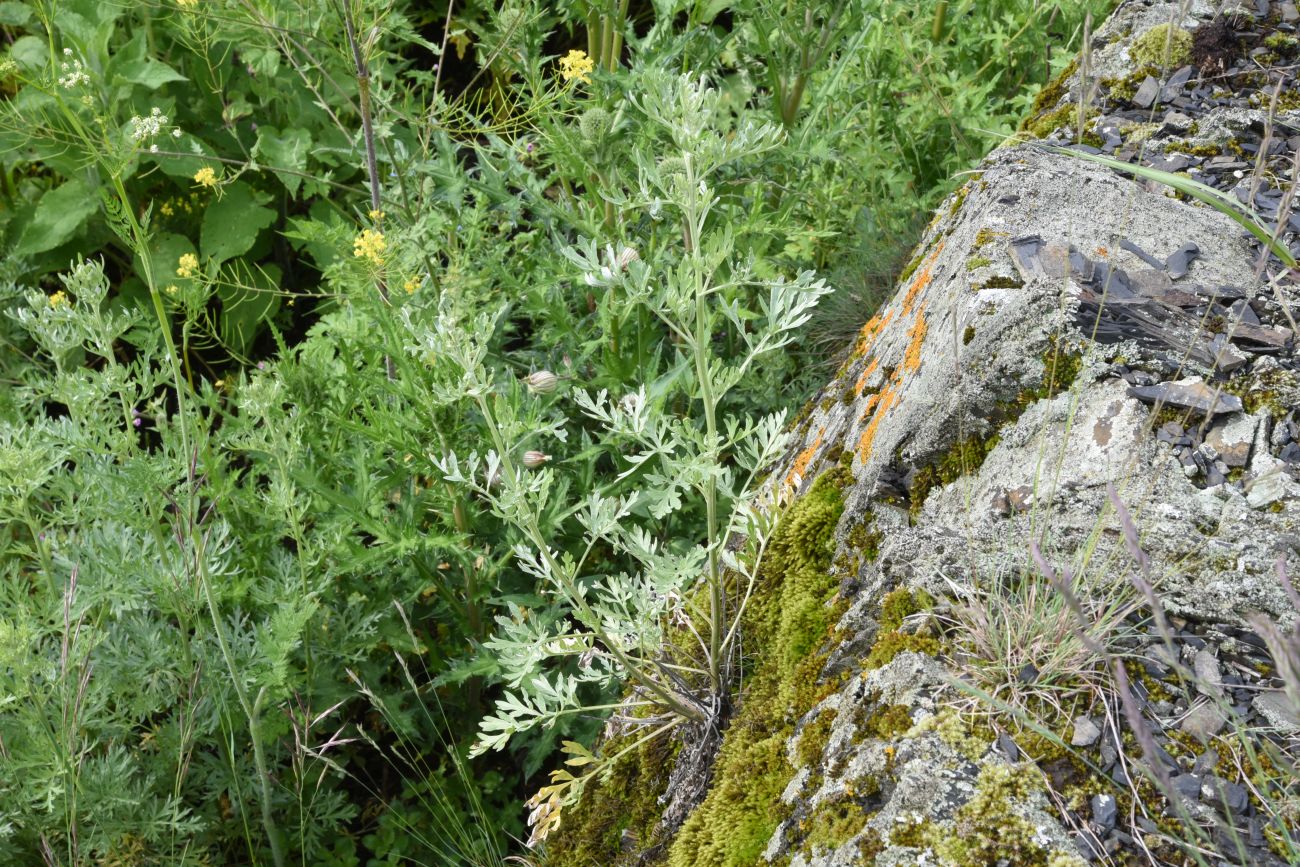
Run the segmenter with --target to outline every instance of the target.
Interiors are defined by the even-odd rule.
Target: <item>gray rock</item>
[[[1097,794],[1090,799],[1090,805],[1092,817],[1092,821],[1104,830],[1111,830],[1115,825],[1118,814],[1118,805],[1116,799],[1110,794]]]
[[[1201,648],[1194,657],[1193,670],[1196,678],[1195,683],[1196,689],[1202,694],[1211,698],[1219,698],[1223,696],[1222,683],[1222,677],[1218,662],[1210,648]]]
[[[1206,436],[1206,444],[1214,448],[1218,453],[1219,458],[1229,467],[1243,467],[1247,465],[1260,419],[1256,416],[1240,415],[1218,421],[1211,427]]]
[[[1143,81],[1132,99],[1133,103],[1143,108],[1150,108],[1160,94],[1161,90],[1159,82],[1151,76],[1147,76]]]
[[[1243,406],[1240,398],[1206,384],[1201,377],[1197,376],[1151,386],[1130,388],[1127,393],[1146,403],[1190,410],[1211,415],[1240,412]]]
[[[1271,726],[1279,730],[1293,735],[1300,732],[1300,710],[1282,690],[1271,690],[1257,694],[1251,704],[1252,708]]]
[[[1205,744],[1227,724],[1227,717],[1214,702],[1207,701],[1195,706],[1184,718],[1178,727],[1181,731],[1195,738]]]
[[[1086,716],[1081,716],[1074,719],[1072,740],[1071,741],[1072,746],[1090,746],[1096,743],[1101,737],[1101,731],[1094,721]]]

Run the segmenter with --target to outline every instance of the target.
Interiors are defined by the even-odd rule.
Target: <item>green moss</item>
[[[931,609],[935,604],[934,598],[924,590],[899,587],[887,594],[881,601],[881,613],[879,619],[880,629],[891,631],[900,629],[906,618]]]
[[[1166,152],[1176,152],[1183,153],[1195,156],[1215,156],[1221,154],[1221,148],[1217,145],[1207,143],[1198,145],[1187,142],[1171,142],[1166,147]]]
[[[973,339],[975,337],[976,331],[974,327],[969,325],[963,330],[962,341],[963,345],[968,345]]]
[[[905,652],[913,652],[937,656],[942,648],[937,640],[931,637],[892,631],[881,634],[877,639],[864,663],[864,668],[869,670],[881,667],[889,663],[899,654]]]
[[[1277,52],[1285,53],[1293,51],[1300,45],[1300,41],[1280,31],[1275,31],[1263,40],[1263,45]]]
[[[1078,60],[1074,59],[1059,74],[1046,85],[1040,91],[1035,97],[1032,107],[1031,117],[1051,108],[1057,105],[1066,91],[1066,84],[1071,76],[1075,73],[1078,67]]]
[[[995,275],[982,283],[978,288],[981,290],[993,288],[1020,288],[1025,284],[1019,278]]]
[[[1078,105],[1067,104],[1032,120],[1026,127],[1026,131],[1037,138],[1044,138],[1060,127],[1068,126],[1073,130],[1078,122]],[[1088,122],[1099,115],[1099,111],[1093,106],[1086,106],[1084,113],[1084,123],[1085,129]]]
[[[608,778],[591,783],[579,803],[566,809],[561,827],[548,838],[543,865],[600,864],[615,864],[623,854],[624,833],[629,833],[640,849],[647,849],[654,845],[654,831],[662,815],[662,807],[657,798],[668,784],[668,775],[681,744],[657,737],[615,761]],[[637,736],[631,735],[608,743],[603,747],[606,753],[613,754]]]
[[[972,271],[992,264],[992,259],[984,256],[973,256],[967,260],[966,265],[967,272]]]
[[[1009,237],[1009,233],[1000,231],[996,231],[988,228],[982,228],[977,233],[975,239],[975,246],[980,247],[996,241],[1003,238]]]
[[[799,824],[804,836],[801,848],[808,853],[819,847],[838,847],[860,832],[872,815],[863,804],[879,792],[879,785],[873,780],[861,781],[852,793],[846,792],[820,803],[811,816]]]
[[[669,867],[749,867],[757,862],[772,833],[789,812],[779,797],[795,772],[786,759],[785,742],[793,734],[794,722],[837,684],[817,682],[823,658],[814,652],[825,639],[834,612],[827,605],[839,585],[830,570],[834,534],[843,506],[840,488],[853,478],[840,467],[820,475],[809,491],[786,511],[775,530],[760,571],[760,582],[746,620],[747,644],[760,652],[739,709],[727,730],[715,764],[713,781],[704,802],[691,814],[673,842],[668,857]],[[811,760],[817,738],[814,731],[801,755]],[[814,726],[830,725],[825,713]]]
[[[884,740],[891,739],[908,731],[913,725],[910,708],[903,705],[883,705],[866,722],[864,729],[864,735]]]
[[[1162,73],[1159,67],[1154,65],[1141,65],[1129,75],[1121,78],[1106,77],[1101,79],[1100,84],[1107,89],[1108,96],[1112,99],[1130,103],[1146,77],[1160,78]]]
[[[1175,69],[1191,62],[1192,34],[1188,31],[1165,22],[1150,28],[1134,39],[1129,48],[1130,56],[1136,65],[1154,65],[1162,68]]]
[[[987,437],[972,436],[959,441],[933,463],[918,469],[913,477],[909,493],[912,514],[918,514],[929,494],[934,488],[949,484],[966,475],[979,469],[987,456],[1000,440],[997,433]]]
[[[829,741],[836,715],[833,710],[826,710],[819,714],[812,722],[808,723],[800,734],[796,751],[796,755],[799,767],[806,767],[814,765],[821,758]]]
[[[1291,409],[1286,399],[1286,395],[1293,394],[1300,388],[1300,378],[1295,373],[1279,368],[1272,368],[1248,376],[1232,378],[1220,384],[1223,391],[1240,397],[1247,413],[1254,413],[1262,409],[1266,411],[1275,419],[1282,419]]]
[[[883,540],[883,534],[873,527],[874,521],[874,516],[871,512],[867,512],[860,521],[853,526],[848,533],[847,540],[849,546],[867,561],[873,561],[878,557],[880,544]]]

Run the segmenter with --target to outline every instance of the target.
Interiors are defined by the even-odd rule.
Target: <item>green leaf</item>
[[[18,27],[26,25],[33,15],[29,4],[7,0],[7,2],[0,2],[0,24]]]
[[[144,86],[153,90],[171,81],[188,81],[186,77],[168,65],[154,58],[147,57],[142,60],[122,64],[118,74],[126,81]]]
[[[209,205],[204,216],[201,230],[200,247],[204,257],[219,263],[246,253],[252,248],[261,230],[273,224],[277,218],[275,212],[264,205],[270,198],[267,194],[256,191],[245,183],[237,181],[223,188],[221,197]]]
[[[70,239],[87,218],[98,210],[98,198],[79,181],[70,181],[45,193],[41,198],[32,221],[28,223],[22,235],[11,252],[15,255],[28,255],[53,249]]]
[[[264,126],[259,128],[259,136],[255,152],[262,157],[265,164],[272,169],[281,168],[301,172],[305,170],[307,154],[311,146],[311,134],[305,129],[289,128],[281,132],[274,127]],[[283,172],[275,172],[276,176],[285,186],[291,195],[296,195],[303,181],[302,176]]]

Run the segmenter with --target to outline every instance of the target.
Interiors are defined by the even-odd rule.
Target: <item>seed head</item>
[[[529,469],[538,469],[548,462],[552,457],[542,452],[534,450],[526,451],[522,460],[524,466]]]

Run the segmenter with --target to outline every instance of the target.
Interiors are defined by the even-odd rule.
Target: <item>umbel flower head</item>
[[[579,80],[586,84],[590,84],[589,74],[594,70],[594,62],[583,50],[575,49],[570,51],[559,60],[560,73],[565,81]]]
[[[179,258],[177,272],[177,276],[184,278],[189,278],[194,276],[198,273],[199,267],[199,262],[196,255],[192,253],[186,253]]]

